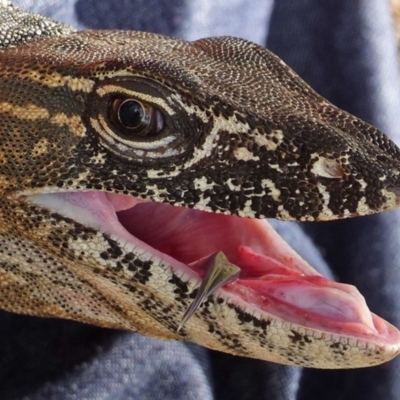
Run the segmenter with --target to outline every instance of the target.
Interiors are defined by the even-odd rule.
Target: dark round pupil
[[[118,111],[119,118],[121,122],[125,127],[130,128],[135,128],[139,126],[143,122],[144,118],[144,110],[141,104],[133,100],[129,100],[124,102],[120,107]]]

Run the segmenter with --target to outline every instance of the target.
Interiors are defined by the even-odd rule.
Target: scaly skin
[[[245,309],[245,303],[233,295],[223,292],[211,297],[178,333],[177,328],[198,283],[198,277],[183,275],[157,253],[152,254],[55,207],[48,207],[40,195],[48,193],[100,191],[118,193],[199,210],[251,218],[275,218],[300,221],[320,221],[375,213],[398,206],[400,150],[379,130],[335,107],[319,96],[279,59],[265,49],[243,40],[231,38],[203,39],[192,43],[143,32],[99,31],[74,32],[69,27],[3,5],[0,10],[0,110],[0,308],[18,313],[66,318],[107,327],[126,329],[161,338],[189,340],[217,350],[289,364],[332,368],[374,365],[397,355],[400,344],[385,345],[299,325]],[[116,97],[138,100],[159,111],[163,121],[161,130],[144,137],[129,136],[111,116],[110,106]]]

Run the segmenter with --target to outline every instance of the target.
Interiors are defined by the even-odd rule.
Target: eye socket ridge
[[[156,107],[146,102],[132,98],[121,96],[117,96],[110,99],[108,110],[108,117],[117,131],[115,133],[129,140],[142,139],[148,137],[154,137],[161,133],[165,126],[165,118],[161,111]]]

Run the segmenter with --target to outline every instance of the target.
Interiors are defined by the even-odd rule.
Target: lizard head
[[[223,351],[285,363],[330,368],[375,365],[400,353],[400,333],[391,325],[371,313],[354,287],[331,282],[320,276],[275,233],[264,218],[303,221],[319,221],[374,213],[398,206],[399,150],[381,131],[338,109],[319,96],[278,58],[257,45],[235,38],[203,39],[192,43],[141,32],[88,31],[57,38],[40,39],[0,52],[1,184],[2,240],[9,252],[4,257],[1,307],[16,312],[68,318],[104,326],[134,330],[162,338],[185,339]],[[178,332],[180,319],[194,297],[211,255],[220,252],[241,269],[239,277],[212,294]]]

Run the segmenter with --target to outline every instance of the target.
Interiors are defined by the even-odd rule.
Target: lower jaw
[[[241,267],[241,274],[238,280],[219,289],[217,295],[222,297],[232,295],[240,297],[248,309],[269,318],[276,318],[310,329],[369,340],[398,342],[400,333],[380,318],[370,313],[363,298],[354,287],[333,282],[322,277],[282,240],[267,222],[180,208],[158,203],[148,202],[129,196],[99,192],[62,192],[27,196],[29,201],[108,234],[141,247],[147,252],[152,252],[167,263],[184,278],[186,273],[188,280],[196,276],[200,281],[205,272],[196,261],[221,250],[232,263]]]

